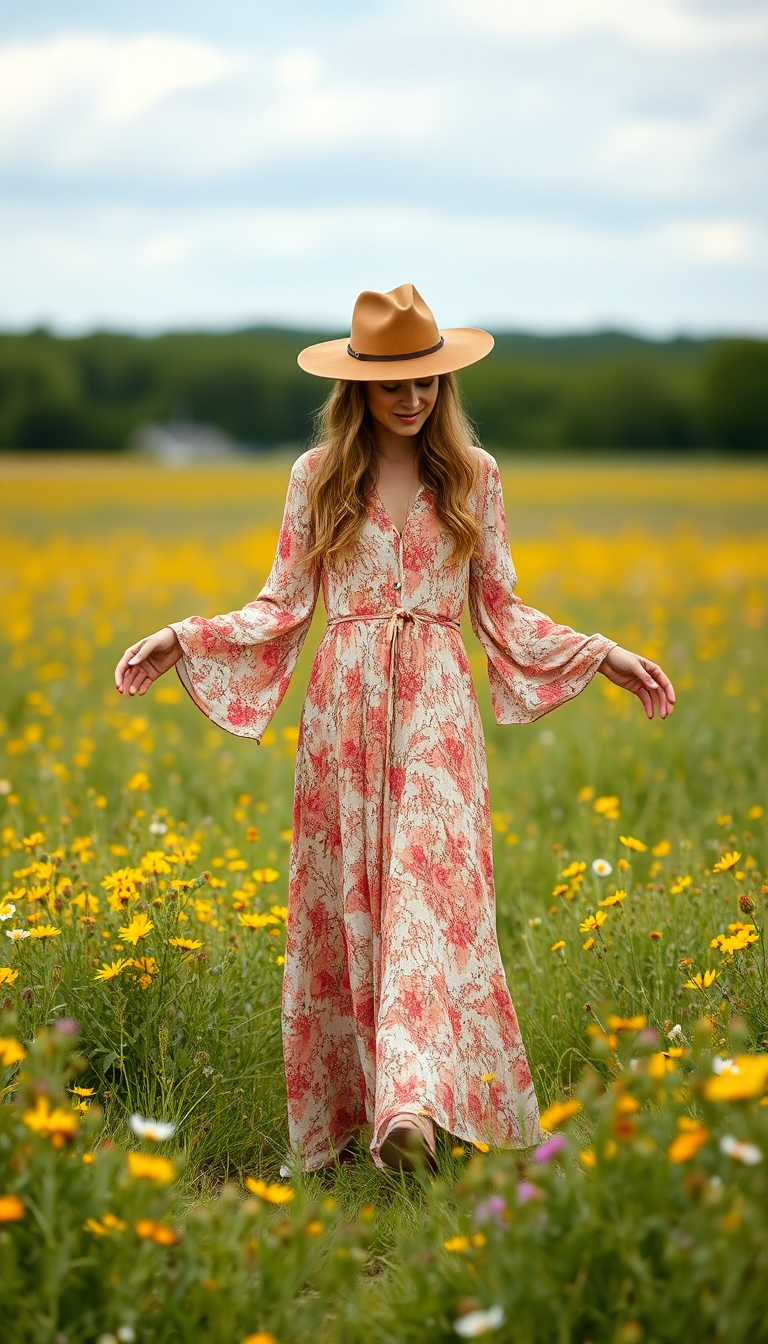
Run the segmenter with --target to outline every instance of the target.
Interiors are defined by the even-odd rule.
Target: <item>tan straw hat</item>
[[[493,336],[479,328],[463,328],[439,330],[432,313],[413,285],[405,284],[387,293],[366,291],[359,295],[354,307],[350,337],[318,343],[302,350],[298,357],[299,366],[310,374],[331,379],[362,381],[421,378],[453,371],[477,362],[490,352],[494,344]]]

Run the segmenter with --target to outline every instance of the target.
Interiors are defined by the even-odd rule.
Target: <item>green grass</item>
[[[174,1215],[213,1201],[247,1176],[275,1180],[288,1148],[279,1018],[282,930],[242,928],[236,894],[251,871],[272,867],[279,877],[245,892],[241,908],[266,911],[286,901],[295,735],[313,651],[324,624],[319,610],[290,689],[261,748],[214,730],[185,698],[151,693],[139,704],[122,701],[112,687],[112,669],[124,645],[172,617],[229,610],[256,594],[271,561],[286,481],[284,462],[259,475],[120,473],[9,474],[3,550],[10,559],[0,600],[4,638],[0,892],[20,891],[9,927],[28,927],[29,914],[64,930],[55,938],[3,943],[0,962],[19,975],[0,989],[6,1035],[28,1043],[58,1016],[73,1016],[81,1028],[79,1078],[104,1112],[100,1141],[132,1146],[126,1118],[134,1111],[179,1124],[170,1148],[184,1163]],[[763,925],[766,878],[766,624],[768,549],[761,522],[768,472],[708,465],[691,477],[677,467],[563,467],[556,478],[528,463],[505,470],[508,520],[523,598],[582,631],[598,630],[659,659],[676,682],[679,706],[668,723],[648,722],[639,704],[598,679],[578,699],[529,727],[504,729],[493,722],[481,652],[468,627],[465,635],[485,725],[493,812],[498,936],[542,1108],[571,1093],[586,1066],[609,1083],[619,1065],[595,1056],[594,1026],[607,1011],[644,1016],[662,1044],[676,1022],[691,1042],[702,1014],[713,1022],[711,1047],[726,1049],[734,1028],[744,1050],[768,1048],[764,942],[726,956],[709,944],[735,920]],[[436,1340],[467,1288],[433,1251],[485,1182],[516,1180],[516,1156],[483,1159],[485,1175],[467,1179],[467,1160],[441,1135],[439,1189],[375,1170],[363,1142],[355,1162],[317,1175],[293,1174],[297,1197],[292,1216],[335,1199],[333,1246],[354,1242],[352,1316],[374,1302],[380,1340],[430,1338],[425,1301],[433,1294]],[[152,875],[126,911],[109,910],[101,881],[118,868],[135,866],[149,850],[182,857],[167,874]],[[503,1294],[507,1274],[527,1274],[523,1241],[497,1249],[484,1292]],[[99,983],[95,966],[123,955],[154,956],[157,965],[145,989],[133,972]],[[579,926],[617,886],[627,892],[587,951]],[[126,953],[117,931],[141,907],[154,919],[152,934]],[[598,1322],[574,1328],[557,1338],[613,1340],[613,1325]],[[539,1274],[552,1255],[531,1225],[531,1264]],[[315,1270],[296,1269],[295,1294],[318,1291]],[[707,990],[684,988],[691,976],[712,967],[719,975]],[[313,1325],[280,1326],[280,1340],[312,1338]],[[613,820],[595,811],[595,800],[615,794],[620,801]],[[713,872],[714,861],[730,850],[742,855],[728,872]],[[204,870],[227,885],[183,889]],[[185,955],[167,943],[180,934],[203,944]],[[560,876],[574,861],[587,864],[580,883]],[[92,929],[81,923],[92,895],[99,899]],[[593,875],[595,858],[611,862],[611,877]],[[639,837],[647,851],[629,850],[619,836]],[[325,1317],[339,1321],[332,1283]],[[591,1118],[578,1141],[587,1145],[599,1120]],[[365,1327],[344,1316],[346,1340]],[[637,1250],[636,1279],[653,1254]],[[663,1217],[664,1189],[648,1202]],[[519,1339],[544,1339],[530,1323]],[[212,903],[200,918],[194,899]],[[142,772],[148,787],[130,788]]]

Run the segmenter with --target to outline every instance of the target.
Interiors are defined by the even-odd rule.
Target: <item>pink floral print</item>
[[[498,463],[476,447],[476,481],[468,502],[481,526],[480,538],[470,564],[456,565],[428,487],[420,487],[401,536],[374,491],[355,547],[344,557],[311,569],[304,561],[311,533],[307,486],[323,450],[313,447],[293,465],[276,557],[263,591],[241,610],[211,619],[194,616],[174,624],[184,655],[176,670],[195,703],[215,723],[237,735],[259,739],[285,694],[322,586],[328,624],[316,652],[300,722],[297,748],[282,1011],[282,1028],[291,1148],[306,1171],[326,1165],[355,1135],[365,1131],[376,1165],[387,1126],[396,1114],[409,1113],[466,1141],[517,1149],[539,1139],[537,1100],[497,941],[489,792],[483,729],[459,622],[468,600],[471,624],[487,655],[493,710],[499,724],[531,722],[582,691],[614,643],[598,633],[587,637],[525,605],[516,594]]]

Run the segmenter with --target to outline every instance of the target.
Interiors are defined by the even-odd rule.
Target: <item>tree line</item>
[[[211,424],[255,450],[307,442],[326,384],[299,371],[295,356],[304,345],[325,338],[325,333],[258,328],[230,333],[177,333],[148,338],[104,331],[77,338],[61,338],[39,329],[25,334],[0,334],[0,450],[123,450],[141,423],[183,421]],[[618,332],[542,337],[515,333],[501,334],[490,357],[459,376],[482,443],[489,449],[672,450],[710,449],[753,454],[768,451],[768,341],[755,339],[694,339],[650,340]]]

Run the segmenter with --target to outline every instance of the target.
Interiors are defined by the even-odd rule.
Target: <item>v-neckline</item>
[[[402,540],[403,535],[421,494],[426,485],[422,482],[418,489],[408,512],[402,532],[398,530],[383,502],[377,488],[374,486],[374,492],[378,501],[381,510],[389,522],[391,530]]]

